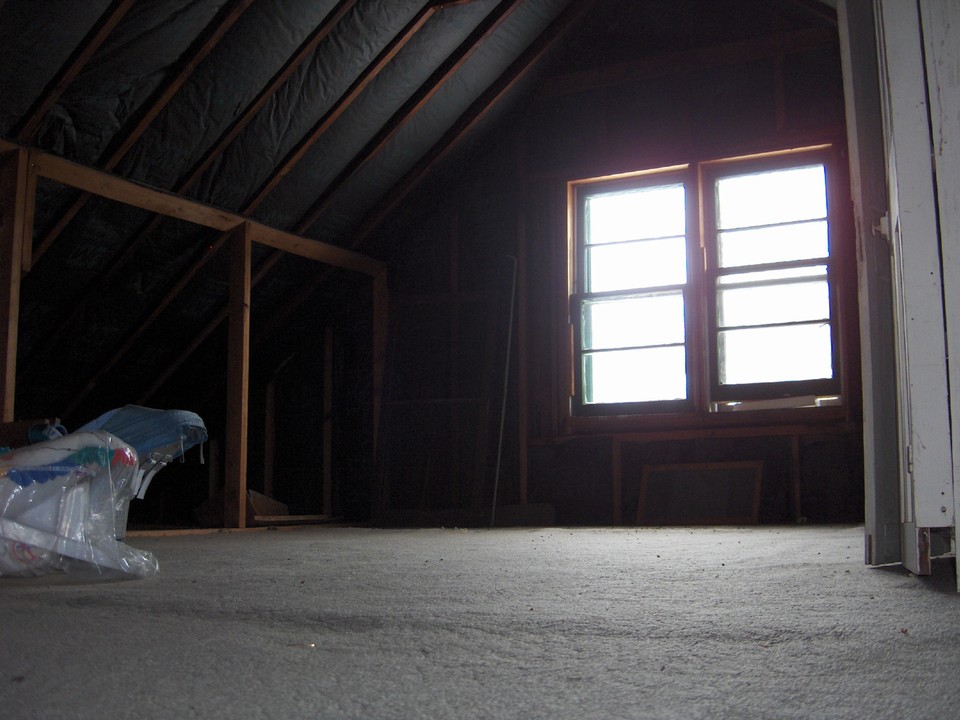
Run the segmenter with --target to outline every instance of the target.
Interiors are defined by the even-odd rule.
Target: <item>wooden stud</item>
[[[21,265],[23,256],[24,232],[29,222],[24,216],[27,205],[25,200],[28,174],[28,153],[22,149],[17,149],[0,157],[0,366],[0,421],[13,422],[15,415],[16,370],[20,298]]]
[[[230,291],[227,369],[226,443],[224,509],[225,527],[245,528],[246,524],[248,399],[251,271],[251,242],[245,226],[241,226],[232,236],[230,242]]]

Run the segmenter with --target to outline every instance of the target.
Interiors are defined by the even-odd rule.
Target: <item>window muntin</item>
[[[582,238],[579,317],[580,339],[580,401],[585,405],[682,400],[687,397],[686,350],[686,298],[688,258],[686,227],[686,190],[683,183],[642,184],[624,188],[621,182],[597,184],[583,189],[580,195]]]
[[[716,263],[714,292],[716,372],[714,386],[742,386],[830,379],[834,378],[829,269],[829,240],[826,168],[823,162],[758,170],[723,169],[712,177],[715,225],[708,237],[716,238]]]
[[[839,394],[835,280],[831,244],[827,185],[828,151],[819,150],[706,163],[688,176],[674,170],[606,181],[575,183],[577,268],[574,279],[576,342],[576,407],[585,414],[601,414],[716,409],[735,401]],[[704,247],[702,267],[699,263],[698,240]]]

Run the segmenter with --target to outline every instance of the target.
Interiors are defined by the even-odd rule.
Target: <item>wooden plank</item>
[[[250,6],[254,0],[234,0],[225,5],[200,36],[183,55],[176,73],[155,95],[152,101],[135,125],[102,164],[104,169],[111,170],[122,160],[151,124],[202,62],[208,56],[230,29]]]
[[[25,167],[24,189],[22,195],[22,237],[21,274],[26,274],[32,269],[33,259],[33,242],[37,179],[36,167],[30,162],[28,157]]]
[[[19,320],[21,272],[25,226],[29,224],[24,217],[28,155],[22,148],[0,156],[0,422],[13,422],[15,415],[16,373]]]
[[[927,79],[927,91],[929,96],[940,237],[949,382],[952,391],[950,397],[951,438],[953,471],[953,524],[955,528],[960,515],[960,271],[960,6],[953,0],[921,0],[920,7],[923,30]],[[960,553],[956,553],[955,563],[960,570]],[[957,578],[960,589],[960,573]]]
[[[178,70],[171,80],[154,94],[153,99],[132,128],[122,139],[106,158],[99,163],[104,170],[113,170],[125,156],[197,67],[209,54],[230,28],[250,5],[253,0],[235,0],[224,8],[208,26],[204,33],[194,42],[181,59]],[[34,250],[35,261],[43,255],[89,200],[89,194],[82,193],[59,218]]]
[[[246,528],[247,452],[249,360],[250,306],[251,276],[251,241],[246,231],[246,226],[242,226],[232,237],[230,243],[230,300],[227,371],[226,442],[224,512],[225,527]]]
[[[865,495],[865,561],[872,566],[900,561],[900,503],[897,412],[896,396],[889,389],[896,386],[892,305],[891,250],[888,239],[878,231],[887,206],[882,123],[877,109],[880,103],[873,3],[841,2],[838,7],[838,20],[845,101],[857,254],[861,364]]]
[[[341,117],[363,91],[382,71],[399,52],[416,34],[435,12],[437,8],[428,4],[393,39],[351,85],[348,89],[289,153],[258,190],[244,208],[247,213],[252,213],[293,169],[327,130]],[[299,232],[303,224],[299,223],[295,229]]]
[[[234,229],[244,222],[244,218],[228,211],[218,209],[194,200],[128,180],[39,151],[30,150],[30,162],[36,166],[37,175],[92,194],[146,210],[223,231]]]
[[[548,27],[501,75],[496,82],[480,95],[441,138],[394,187],[390,194],[376,206],[354,235],[351,247],[358,248],[370,236],[419,184],[424,179],[435,164],[447,155],[456,145],[536,64],[576,21],[583,16],[595,0],[573,0],[567,7]]]
[[[266,105],[269,100],[306,60],[310,59],[318,46],[329,34],[336,25],[356,4],[358,0],[342,0],[325,17],[321,23],[313,30],[301,44],[295,53],[289,58],[268,83],[246,107],[202,158],[178,185],[177,191],[182,192],[190,187],[209,169],[230,143],[232,143]]]
[[[901,432],[901,476],[904,486],[902,521],[920,528],[941,527],[952,524],[953,504],[944,502],[953,492],[951,446],[949,430],[949,388],[947,372],[940,254],[930,128],[930,110],[927,99],[918,5],[891,0],[877,0],[877,13],[881,51],[881,106],[884,112],[890,201],[890,230],[894,251],[895,315],[898,331],[898,361]]]
[[[321,40],[325,38],[343,15],[355,5],[357,0],[343,0],[325,18],[303,43],[293,57],[287,61],[270,82],[244,110],[187,175],[173,189],[174,193],[183,194],[208,170],[225,149],[253,119],[282,85],[313,52]],[[47,335],[54,338],[74,322],[85,306],[95,298],[100,285],[122,271],[138,250],[152,235],[160,225],[164,216],[156,215],[144,225],[119,253],[112,258],[108,267],[76,298],[67,304],[70,308]],[[210,256],[202,256],[187,272],[190,276],[196,273]],[[48,234],[57,237],[64,227],[58,227]],[[45,250],[48,244],[46,236],[40,244]],[[43,344],[37,344],[33,352],[39,352]],[[61,217],[60,224],[65,225]]]
[[[523,0],[502,0],[495,7],[445,61],[391,117],[385,125],[346,166],[328,186],[295,226],[297,232],[305,232],[317,221],[335,194],[368,162],[379,153],[410,119],[419,112],[440,89],[469,59],[489,36],[493,34],[520,5]]]
[[[342,247],[307,238],[250,221],[249,228],[252,241],[295,255],[331,265],[343,269],[350,270],[373,276],[382,271],[385,266],[383,262]]]
[[[133,5],[133,0],[116,0],[102,15],[41,94],[22,121],[18,124],[18,128],[14,133],[19,143],[28,144],[32,142],[44,117],[79,74],[106,39],[123,18]]]

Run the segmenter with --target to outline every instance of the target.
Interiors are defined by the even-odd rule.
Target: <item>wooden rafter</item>
[[[533,67],[576,21],[582,17],[595,0],[574,0],[544,31],[501,75],[485,92],[480,95],[432,148],[394,187],[393,191],[381,201],[354,235],[350,246],[355,249],[361,247],[368,238],[421,182],[439,160],[447,155],[456,145]],[[304,288],[281,309],[272,316],[269,322],[254,340],[255,344],[267,341],[289,316],[313,295],[322,284],[322,280],[311,287]]]
[[[103,169],[112,171],[147,129],[152,122],[187,80],[196,68],[209,54],[254,0],[234,0],[223,9],[186,53],[173,77],[156,92],[153,99],[134,126],[98,164]],[[90,199],[90,194],[82,193],[58,219],[33,251],[35,261],[43,255]]]
[[[428,5],[401,31],[321,119],[275,171],[267,182],[244,206],[242,212],[244,216],[250,215],[276,186],[280,179],[295,166],[329,126],[347,110],[349,106],[390,61],[409,41],[437,9]],[[206,263],[223,245],[229,235],[225,232],[213,242],[209,251],[200,256],[167,293],[151,314],[133,332],[96,375],[85,386],[82,394],[71,403],[71,409],[94,388],[99,381],[134,345],[161,313],[177,296]],[[146,393],[147,397],[153,394],[169,376],[173,374],[226,317],[225,313],[219,313],[214,322],[207,324],[200,333],[174,361]],[[260,267],[269,269],[287,252],[300,254],[298,250],[278,246],[271,241],[278,236],[274,234],[262,233],[264,243],[279,248]],[[254,286],[266,274],[259,269],[253,281]]]
[[[242,209],[244,215],[251,215],[268,195],[306,154],[322,135],[350,106],[360,94],[382,71],[396,55],[415,35],[440,7],[428,4],[404,27],[304,137]],[[171,364],[156,382],[149,389],[141,402],[150,397],[189,357],[209,335],[213,333],[227,315],[222,312],[202,329],[200,333]],[[262,263],[253,281],[254,287],[266,273],[289,249],[276,246],[277,250]],[[192,277],[213,254],[209,252],[197,260],[187,273]],[[179,283],[164,299],[163,308],[167,306],[183,288]],[[136,332],[141,332],[156,318],[151,316]],[[219,250],[226,236],[220,236],[213,246]],[[269,239],[265,238],[262,243],[270,245]],[[130,349],[124,348],[123,353]]]
[[[329,185],[296,225],[296,232],[302,232],[312,226],[327,207],[332,198],[350,178],[386,146],[411,117],[417,114],[440,89],[463,65],[483,43],[521,4],[523,0],[502,0],[433,74],[421,86],[390,119],[375,137],[348,164]]]
[[[30,144],[33,140],[44,117],[82,70],[117,25],[131,8],[135,0],[115,0],[100,18],[67,61],[47,86],[15,130],[13,134],[19,143]]]
[[[24,152],[32,174],[103,197],[146,210],[223,231],[234,231],[242,225],[246,227],[250,238],[280,250],[374,276],[383,272],[384,264],[345,248],[297,236],[285,231],[269,227],[245,217],[187,198],[146,186],[36,150],[29,150],[5,141],[0,141],[0,153]],[[95,386],[99,376],[87,384],[79,397],[70,406],[70,410]],[[147,327],[142,324],[138,331],[124,346],[128,350]],[[120,359],[121,353],[110,364],[110,368]],[[188,283],[190,278],[182,278],[180,284]]]
[[[242,226],[230,239],[230,278],[227,370],[226,447],[224,509],[224,523],[226,527],[246,528],[247,433],[248,423],[249,355],[251,277],[251,241],[246,226]]]
[[[465,3],[427,4],[378,56],[338,102],[331,108],[288,156],[245,207],[245,212],[252,212],[305,155],[308,150],[395,56],[414,36],[437,10]],[[384,146],[411,116],[425,104],[493,31],[502,23],[517,6],[521,0],[503,0],[484,20],[450,57],[394,115],[381,132],[364,148],[362,161],[348,173],[340,173],[343,181]],[[225,316],[221,314],[216,322],[209,323],[195,340],[171,365],[163,375],[162,380],[168,379],[218,326]],[[312,223],[309,215],[296,224],[294,232],[300,232],[299,228],[308,228]],[[279,251],[268,258],[265,264],[272,267],[283,255]],[[158,381],[149,390],[148,395],[152,395],[161,385]]]
[[[295,147],[288,154],[278,167],[257,191],[245,207],[245,212],[253,212],[277,186],[284,177],[290,173],[319,139],[346,111],[364,90],[415,35],[438,9],[428,4],[393,39],[355,81],[346,92],[323,116]]]
[[[178,356],[164,371],[154,378],[154,382],[142,393],[137,402],[145,405],[153,396],[186,361],[219,327],[229,316],[228,306],[224,305],[204,326]],[[269,255],[257,268],[251,278],[251,288],[255,287],[278,261],[283,257],[284,253],[277,251]],[[230,234],[224,234],[223,238],[229,238]],[[130,348],[124,348],[125,353]],[[151,315],[151,322],[155,318]]]
[[[350,248],[359,248],[423,179],[437,162],[447,155],[466,134],[521,80],[574,23],[584,15],[595,0],[574,0],[501,75],[489,88],[476,99],[442,137],[394,187],[393,191],[380,202],[354,234]]]
[[[208,170],[225,149],[249,124],[275,93],[316,49],[319,44],[330,32],[348,11],[353,8],[358,0],[342,0],[308,36],[293,55],[273,77],[199,161],[174,188],[172,192],[183,195]],[[76,297],[64,304],[70,309],[45,336],[51,339],[57,337],[64,329],[71,326],[82,311],[92,300],[103,283],[108,282],[125,268],[127,263],[159,227],[165,216],[157,214],[145,223],[126,246],[110,260],[109,266]],[[193,277],[213,254],[205,253],[198,258],[186,274]],[[40,352],[45,344],[41,343],[34,347],[33,353]],[[161,304],[165,307],[174,298],[170,297]],[[218,249],[223,241],[221,237],[215,244]],[[179,284],[175,288],[177,294],[182,288]]]
[[[177,192],[183,192],[190,188],[213,164],[231,142],[232,143],[266,105],[270,99],[305,61],[310,58],[319,45],[329,34],[336,25],[356,4],[358,0],[342,0],[308,36],[294,53],[273,77],[199,161],[177,185]]]

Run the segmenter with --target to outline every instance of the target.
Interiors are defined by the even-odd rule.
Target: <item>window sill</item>
[[[818,407],[791,407],[742,409],[734,411],[614,416],[571,416],[564,419],[562,433],[568,436],[617,434],[671,431],[700,431],[707,432],[732,428],[794,426],[803,426],[812,431],[849,430],[852,423],[847,407],[843,405],[823,405]]]

